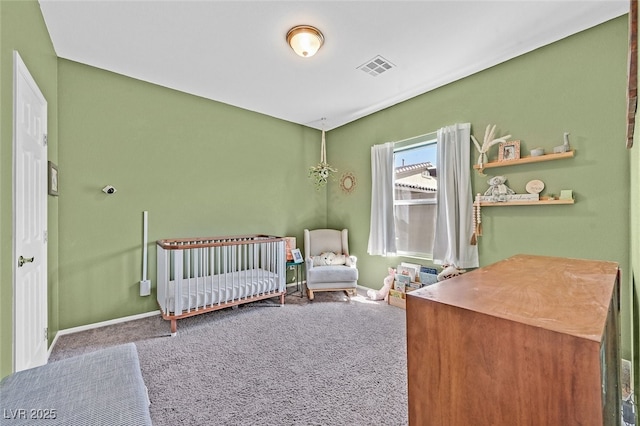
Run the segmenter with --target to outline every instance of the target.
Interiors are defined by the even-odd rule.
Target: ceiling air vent
[[[360,66],[358,68],[366,73],[371,75],[375,77],[395,67],[392,63],[387,60],[379,55]]]

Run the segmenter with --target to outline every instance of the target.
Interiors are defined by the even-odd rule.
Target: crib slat
[[[169,282],[169,264],[168,257],[170,252],[165,250],[161,247],[157,245],[157,282],[162,283]],[[164,312],[168,312],[168,290],[167,286],[158,284],[157,287],[157,301],[160,307]]]
[[[174,311],[176,314],[183,311],[182,295],[183,275],[183,252],[176,252],[173,257],[174,267]]]
[[[243,287],[244,299],[246,300],[250,293],[252,294],[251,288],[252,284],[248,277],[249,270],[249,266],[247,262],[248,258],[248,250],[249,246],[244,244],[243,249],[243,262],[244,274]]]
[[[216,260],[215,251],[216,250],[213,246],[208,249],[208,273],[207,278],[208,286],[208,290],[210,293],[210,301],[209,306],[213,306],[215,302],[215,297],[216,291],[215,286],[214,277],[216,273],[215,268],[216,268],[215,264]]]
[[[215,250],[216,250],[218,254],[217,259],[217,268],[216,272],[218,275],[218,280],[217,284],[218,292],[218,306],[222,305],[221,304],[222,299],[221,288],[221,280],[220,276],[221,270],[221,260],[222,256],[220,252],[221,251],[221,247],[216,247]]]

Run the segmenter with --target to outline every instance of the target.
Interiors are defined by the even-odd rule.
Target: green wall
[[[12,167],[13,89],[13,50],[18,51],[48,102],[48,160],[58,162],[57,59],[38,5],[37,1],[11,1],[1,0],[0,5],[0,378],[12,372],[13,358],[12,338],[13,334],[13,318],[12,301],[13,297],[12,240]],[[58,272],[57,268],[58,256],[58,200],[54,197],[48,196],[49,225],[48,254],[49,336],[51,341],[58,329]]]
[[[138,284],[141,279],[142,211],[149,211],[150,278],[155,287],[155,239],[260,233],[296,236],[301,245],[303,228],[321,226],[326,223],[326,191],[317,191],[307,176],[308,167],[318,161],[320,144],[319,131],[61,59],[59,63],[60,147],[60,327],[64,329],[158,309],[154,297],[140,297]],[[100,189],[111,184],[118,190],[114,195],[106,195]]]
[[[638,310],[640,307],[640,303],[638,299],[640,292],[638,288],[640,285],[640,111],[637,112],[634,133],[634,143],[633,147],[630,151],[631,165],[631,177],[630,181],[631,201],[630,215],[631,219],[630,244],[631,272],[631,278],[633,286],[633,291],[632,340],[633,344],[632,349],[633,371],[636,372],[634,378],[634,389],[640,389],[640,357],[640,316]]]
[[[328,132],[328,161],[338,168],[337,178],[349,170],[358,181],[352,194],[343,194],[334,180],[326,190],[316,191],[306,173],[319,159],[320,133],[308,128],[164,88],[55,57],[36,1],[16,2],[0,1],[0,198],[0,377],[12,371],[11,190],[12,49],[18,49],[49,102],[49,158],[60,166],[60,198],[49,197],[50,226],[49,264],[50,330],[64,329],[155,310],[155,298],[138,296],[141,262],[142,211],[149,210],[151,241],[162,238],[229,234],[266,233],[297,236],[300,246],[304,227],[349,227],[351,251],[359,257],[360,284],[379,289],[388,267],[403,259],[373,257],[366,254],[369,226],[371,145],[416,136],[456,122],[472,122],[473,133],[481,140],[486,124],[497,124],[500,134],[510,133],[522,141],[523,152],[540,145],[548,150],[562,142],[562,132],[569,131],[577,155],[573,159],[494,170],[508,177],[510,186],[521,193],[527,180],[541,178],[551,192],[573,188],[577,202],[570,206],[483,208],[484,235],[480,240],[480,258],[483,266],[518,252],[620,261],[623,273],[623,355],[630,353],[630,264],[638,268],[637,246],[632,262],[629,256],[631,224],[637,236],[637,219],[630,223],[629,210],[638,203],[629,193],[630,159],[624,147],[627,20],[625,16]],[[155,285],[155,246],[149,243],[151,279]],[[474,174],[474,191],[484,192],[487,178]],[[108,183],[119,191],[108,197],[101,190]],[[637,189],[637,149],[633,169]]]
[[[520,141],[523,154],[539,146],[551,153],[554,146],[562,144],[563,131],[571,132],[570,142],[577,152],[575,158],[549,162],[486,170],[489,175],[505,175],[511,188],[523,194],[526,181],[540,178],[546,185],[545,193],[558,193],[562,189],[573,189],[577,204],[567,206],[483,208],[482,213],[484,234],[479,242],[480,264],[486,265],[518,253],[619,261],[623,273],[622,326],[625,358],[629,358],[630,350],[631,297],[630,293],[629,224],[629,154],[625,147],[625,97],[627,54],[627,17],[624,16],[384,110],[332,131],[327,136],[329,162],[340,170],[353,172],[358,182],[356,190],[348,195],[341,192],[337,184],[330,186],[328,223],[332,226],[344,226],[350,229],[350,249],[359,257],[360,283],[380,289],[387,267],[406,259],[374,257],[367,254],[371,192],[370,149],[372,145],[406,138],[434,131],[443,126],[459,122],[471,122],[473,134],[481,141],[487,124],[497,124],[499,135],[511,134]],[[483,177],[473,173],[473,192],[485,192],[489,176]],[[493,147],[490,157],[497,158],[497,147]]]
[[[634,382],[634,389],[640,389],[640,369],[640,316],[638,312],[640,305],[638,298],[640,294],[638,287],[640,284],[640,110],[638,110],[635,118],[634,139],[633,147],[630,151],[631,165],[630,187],[631,199],[630,215],[631,221],[630,244],[631,272],[631,277],[633,285],[633,290],[632,341],[633,371],[636,372],[633,378]],[[638,57],[640,63],[640,53]],[[638,75],[640,78],[640,69]]]

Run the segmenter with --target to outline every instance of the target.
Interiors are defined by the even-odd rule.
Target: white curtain
[[[470,134],[470,123],[465,123],[444,127],[437,132],[437,178],[438,182],[436,227],[433,254],[434,262],[438,264],[453,265],[458,268],[470,268],[479,266],[477,246],[471,245],[470,242],[473,232],[472,216],[473,212],[473,196],[471,187]]]
[[[396,252],[395,235],[394,212],[394,142],[389,142],[381,145],[374,145],[371,149],[372,189],[371,214],[370,231],[367,251],[371,255],[394,256]]]

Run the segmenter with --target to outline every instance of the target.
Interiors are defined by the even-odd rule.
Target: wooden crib
[[[171,332],[174,336],[177,331],[177,320],[195,315],[242,304],[275,297],[279,297],[282,305],[286,293],[285,238],[263,235],[171,239],[157,240],[157,301],[164,319],[171,321]]]

